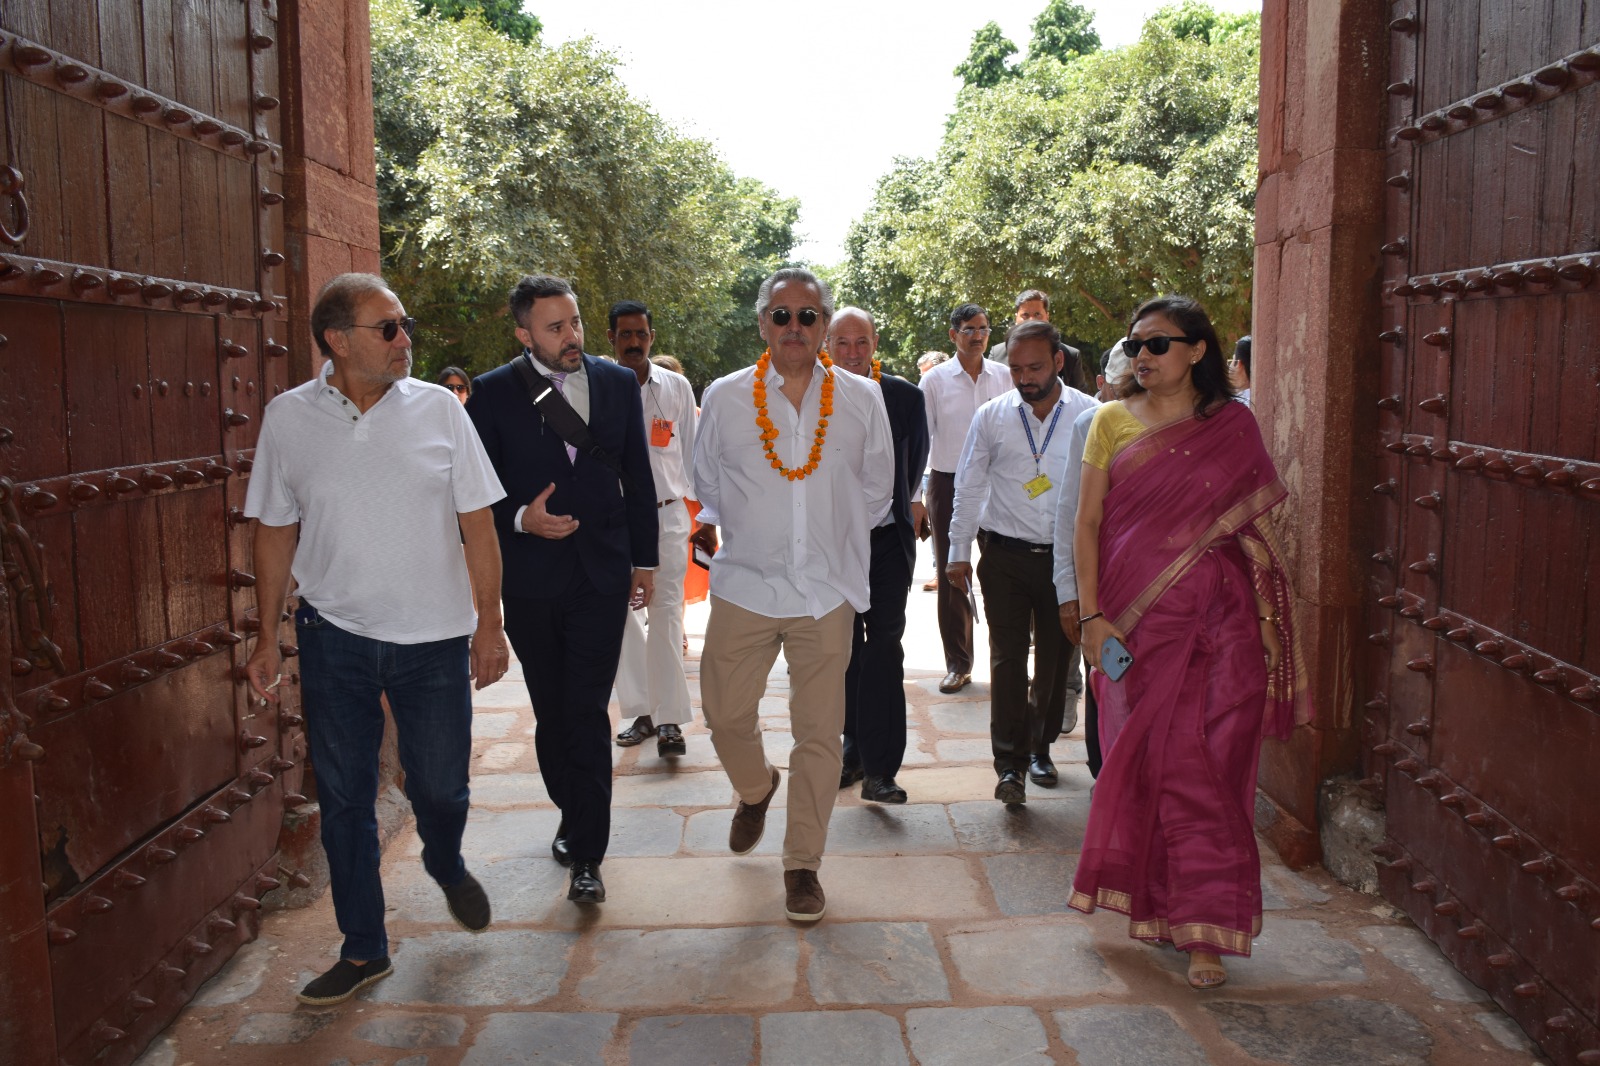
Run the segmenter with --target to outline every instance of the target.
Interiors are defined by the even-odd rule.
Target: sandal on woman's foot
[[[1206,953],[1190,953],[1187,976],[1188,983],[1197,990],[1209,990],[1221,987],[1227,980],[1227,973],[1223,968],[1219,957]]]

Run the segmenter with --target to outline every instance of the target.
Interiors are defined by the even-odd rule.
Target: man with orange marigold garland
[[[769,347],[755,366],[718,379],[704,393],[693,463],[701,526],[691,539],[714,556],[711,568],[711,607],[701,665],[702,702],[714,747],[740,799],[732,820],[728,845],[735,854],[749,853],[759,842],[782,775],[765,757],[758,707],[780,647],[790,670],[790,723],[794,738],[783,861],[786,916],[799,922],[821,919],[826,906],[818,875],[842,765],[845,684],[855,615],[870,608],[871,531],[887,517],[893,498],[894,452],[890,426],[878,385],[868,378],[835,370],[822,347],[834,309],[826,284],[803,268],[783,268],[762,283],[755,303],[759,330]]]

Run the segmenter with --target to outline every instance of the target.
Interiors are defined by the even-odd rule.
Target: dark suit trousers
[[[991,656],[991,740],[996,772],[1026,771],[1031,754],[1046,754],[1061,730],[1065,711],[1068,650],[1071,646],[1061,629],[1052,576],[1052,554],[990,544],[984,550],[977,568],[989,628]],[[1034,671],[1030,689],[1028,673],[1030,635],[1034,640]]]
[[[561,595],[551,598],[503,597],[505,631],[523,669],[536,721],[535,744],[539,767],[548,795],[561,811],[572,856],[581,860],[603,860],[609,842],[612,783],[612,751],[608,705],[618,665],[628,607],[628,593],[599,594],[579,569]]]
[[[970,673],[973,660],[973,622],[972,613],[965,594],[950,584],[946,574],[949,552],[949,529],[953,513],[954,474],[932,470],[929,474],[926,504],[931,527],[937,576],[937,603],[939,627],[943,644],[947,671],[965,674]]]
[[[868,775],[892,777],[899,773],[906,745],[907,732],[902,640],[906,626],[906,609],[912,574],[897,527],[893,524],[876,528],[871,534],[870,597],[869,611],[855,614],[850,664],[845,677],[846,708],[843,741],[844,765],[859,765]]]
[[[1103,763],[1103,755],[1100,749],[1098,730],[1098,708],[1092,685],[1087,683],[1087,676],[1084,689],[1085,713],[1085,738],[1088,767],[1092,777],[1097,778]]]

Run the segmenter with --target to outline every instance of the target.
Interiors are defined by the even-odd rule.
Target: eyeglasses
[[[450,383],[443,386],[454,393],[461,394],[469,394],[469,386],[457,383]]]
[[[384,343],[393,342],[400,330],[404,330],[408,338],[413,336],[417,320],[413,317],[408,316],[399,320],[389,319],[373,325],[354,324],[349,328],[363,328],[380,330]]]
[[[955,331],[963,337],[986,336],[992,333],[992,328],[987,327],[961,327]]]
[[[1143,339],[1129,338],[1123,342],[1125,352],[1130,359],[1136,357],[1142,347],[1155,356],[1166,355],[1174,341],[1190,344],[1197,344],[1202,338],[1195,336],[1172,337],[1168,336],[1155,336]]]
[[[818,311],[812,308],[802,308],[797,312],[792,312],[785,308],[772,309],[768,312],[772,322],[779,327],[789,325],[792,318],[798,317],[800,324],[805,327],[809,327],[815,324],[820,316]]]

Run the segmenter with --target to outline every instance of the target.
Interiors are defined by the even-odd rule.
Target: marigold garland
[[[881,383],[882,375],[882,365],[881,360],[877,358],[872,358],[872,366],[871,377],[873,381]]]
[[[820,354],[820,359],[825,369],[821,390],[819,418],[807,464],[797,469],[787,469],[777,457],[773,443],[780,434],[768,415],[765,378],[771,362],[770,348],[765,351],[758,361],[752,390],[756,411],[756,423],[760,431],[764,456],[769,460],[771,466],[790,481],[800,481],[815,471],[821,461],[829,418],[833,412],[832,402],[834,387],[833,364],[825,349]]]

